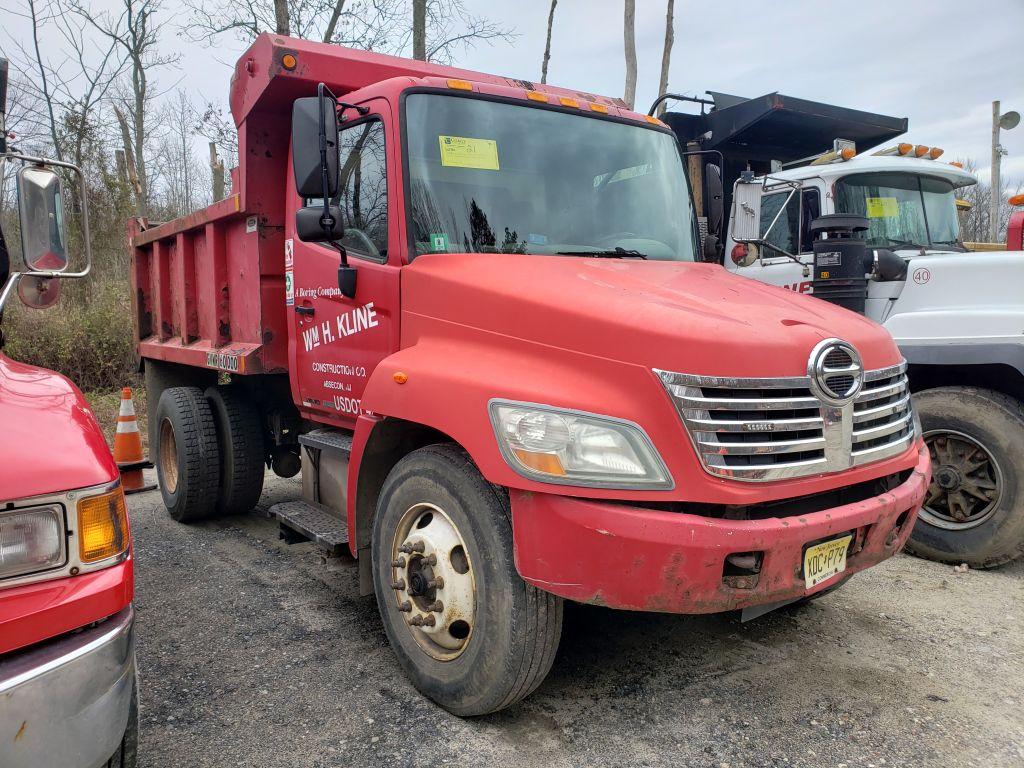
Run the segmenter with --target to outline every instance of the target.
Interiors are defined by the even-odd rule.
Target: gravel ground
[[[156,491],[130,497],[137,563],[138,659],[142,685],[140,765],[164,768],[211,766],[294,767],[335,766],[726,766],[1023,766],[1024,757],[1024,562],[993,572],[954,573],[954,569],[903,555],[857,577],[837,593],[801,609],[784,609],[743,626],[730,616],[690,617],[628,613],[569,604],[560,651],[550,676],[527,701],[496,715],[461,721],[418,695],[403,675],[388,647],[374,601],[357,595],[357,572],[349,558],[322,559],[312,545],[279,542],[275,523],[255,514],[186,527],[168,519]],[[299,482],[268,477],[263,506],[299,495]]]

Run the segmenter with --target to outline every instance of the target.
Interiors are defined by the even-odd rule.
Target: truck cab
[[[133,563],[128,519],[118,471],[103,435],[82,394],[72,382],[57,373],[12,360],[3,354],[0,324],[0,647],[0,762],[4,768],[134,766],[138,734],[133,611]],[[0,165],[17,162],[21,247],[12,255],[0,229],[0,318],[6,301],[16,294],[27,306],[40,309],[57,301],[59,280],[89,272],[69,272],[61,178],[56,171],[79,173],[74,166],[21,154],[7,144],[2,122],[5,62],[0,59]]]
[[[594,94],[264,34],[239,59],[230,99],[241,142],[232,197],[174,223],[130,223],[138,346],[154,411],[149,415],[165,506],[181,522],[246,511],[258,500],[264,467],[302,477],[303,499],[272,507],[286,537],[303,537],[354,559],[365,594],[375,594],[385,631],[400,664],[420,691],[459,715],[478,715],[511,706],[539,685],[555,659],[564,599],[621,609],[689,613],[742,611],[747,619],[789,603],[817,598],[899,551],[910,534],[931,470],[906,393],[905,362],[886,332],[869,320],[778,288],[746,281],[696,257],[703,250],[677,142],[665,123]]]
[[[667,117],[682,139],[706,128],[695,146],[722,151],[730,204],[722,263],[730,272],[801,293],[829,297],[838,272],[816,261],[816,252],[837,259],[814,232],[815,222],[836,216],[863,217],[866,226],[858,236],[866,246],[869,260],[859,270],[854,308],[884,326],[894,336],[908,365],[908,374],[935,468],[932,485],[908,548],[939,561],[982,567],[998,566],[1024,554],[1024,495],[1017,485],[1024,439],[1020,402],[1024,396],[1024,306],[1019,290],[1024,274],[1021,252],[995,246],[972,252],[961,239],[957,203],[958,191],[977,182],[959,163],[943,160],[943,149],[895,141],[907,127],[906,120],[813,103],[777,94],[748,100],[716,94],[708,114]],[[879,271],[879,258],[887,262],[889,272]]]

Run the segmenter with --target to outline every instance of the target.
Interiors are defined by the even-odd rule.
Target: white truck
[[[908,363],[911,388],[933,460],[933,481],[908,548],[928,558],[980,567],[994,567],[1024,554],[1024,254],[1018,251],[967,251],[961,240],[956,202],[958,189],[976,183],[974,176],[953,164],[941,161],[933,148],[902,144],[870,154],[843,153],[841,146],[822,155],[823,161],[738,180],[733,193],[724,266],[735,273],[804,293],[813,293],[815,276],[811,222],[823,214],[851,214],[866,217],[869,226],[865,234],[868,249],[894,251],[907,265],[886,279],[877,273],[866,283],[865,314],[891,331]]]

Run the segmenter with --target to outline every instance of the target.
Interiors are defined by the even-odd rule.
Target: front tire
[[[506,708],[530,694],[549,672],[560,639],[563,601],[524,582],[515,570],[509,505],[505,492],[486,482],[465,452],[455,445],[434,445],[410,453],[391,470],[378,501],[372,541],[372,562],[375,590],[384,628],[401,666],[419,690],[455,715],[466,716],[480,715]]]
[[[914,394],[914,402],[932,458],[933,478],[922,509],[907,545],[908,551],[926,558],[952,564],[966,563],[974,568],[993,568],[1020,557],[1024,551],[1024,410],[1019,400],[997,392],[971,387],[943,387]]]
[[[195,387],[175,387],[164,390],[156,410],[156,465],[163,502],[172,518],[179,522],[190,523],[210,517],[216,510],[220,471],[220,458],[215,425],[211,410],[202,390]]]

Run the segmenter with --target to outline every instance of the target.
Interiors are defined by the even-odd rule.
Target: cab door
[[[733,264],[727,259],[727,264],[740,275],[802,293],[810,293],[812,288],[811,267],[813,260],[812,238],[810,232],[810,222],[821,214],[821,200],[820,191],[816,186],[806,187],[790,197],[789,189],[764,194],[761,198],[760,220],[762,238],[767,233],[766,242],[799,256],[799,263],[769,247],[762,247],[760,258],[751,265],[744,267]],[[775,219],[782,206],[786,206],[782,213]],[[774,219],[776,224],[768,231]]]
[[[398,190],[395,163],[398,154],[389,105],[383,98],[366,102],[371,111],[362,117],[347,109],[339,133],[339,190],[332,202],[341,208],[344,234],[339,244],[345,248],[350,265],[358,270],[355,298],[345,298],[338,288],[339,251],[327,244],[302,242],[293,237],[286,241],[286,302],[292,328],[289,341],[293,396],[304,417],[351,427],[361,411],[362,397],[368,378],[380,361],[399,347],[399,276],[401,267],[397,213]],[[295,209],[305,204],[318,204],[319,200],[301,200],[293,193],[289,221],[294,222]]]

